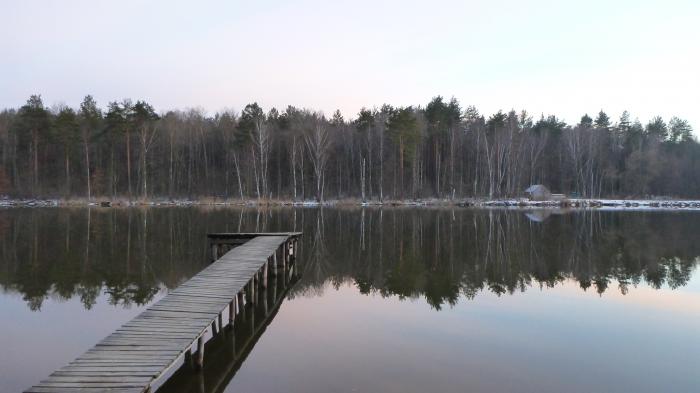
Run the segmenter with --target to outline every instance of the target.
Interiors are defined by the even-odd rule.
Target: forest
[[[15,198],[126,198],[130,200],[219,198],[249,200],[325,200],[348,199],[367,201],[426,199],[500,198],[520,196],[529,184],[544,184],[554,192],[581,197],[655,197],[698,198],[700,194],[700,148],[687,121],[677,117],[666,120],[658,116],[643,124],[626,111],[614,118],[604,112],[583,115],[577,124],[566,124],[554,115],[533,116],[525,111],[501,111],[488,115],[471,106],[464,107],[456,100],[436,96],[423,106],[365,108],[347,119],[338,110],[329,117],[320,112],[296,107],[264,109],[256,103],[248,104],[240,113],[228,110],[211,115],[200,109],[159,112],[147,101],[126,99],[101,106],[88,94],[77,109],[63,105],[45,106],[40,95],[32,95],[22,107],[0,110],[0,195]]]

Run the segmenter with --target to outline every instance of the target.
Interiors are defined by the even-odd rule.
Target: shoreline
[[[502,208],[517,210],[547,209],[588,210],[700,210],[700,200],[668,199],[661,200],[653,199],[624,199],[582,198],[542,201],[533,201],[523,198],[496,199],[492,200],[484,199],[439,199],[368,201],[364,202],[357,199],[347,199],[323,201],[263,200],[252,199],[248,200],[204,198],[200,199],[160,199],[138,200],[98,198],[89,201],[85,199],[57,199],[29,198],[24,199],[2,198],[0,202],[0,208],[27,207],[175,207],[201,206],[222,207],[380,207],[454,207],[484,209],[498,209]]]

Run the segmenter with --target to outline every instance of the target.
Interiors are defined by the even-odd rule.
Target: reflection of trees
[[[309,244],[304,253],[305,257],[303,267],[303,275],[308,275],[313,277],[309,282],[318,284],[316,285],[310,285],[305,287],[306,292],[312,292],[320,295],[322,292],[323,284],[327,278],[333,279],[329,255],[324,240],[324,218],[323,209],[320,209],[316,217],[314,228],[310,232],[305,234],[310,238]]]
[[[700,248],[687,234],[692,233],[693,217],[680,215],[637,213],[583,212],[553,216],[544,222],[534,222],[519,212],[493,211],[397,209],[380,210],[366,209],[362,210],[332,210],[326,220],[323,232],[326,257],[320,258],[316,252],[305,253],[302,258],[313,265],[323,261],[323,268],[304,276],[299,291],[309,288],[317,288],[327,282],[337,284],[350,281],[363,293],[374,293],[402,298],[424,297],[437,310],[445,304],[455,304],[460,294],[472,299],[484,290],[500,295],[523,291],[532,286],[553,287],[567,280],[576,280],[584,291],[591,287],[601,294],[615,286],[623,294],[643,282],[657,289],[665,285],[673,289],[686,284],[698,262]],[[303,239],[314,250],[317,235]],[[304,228],[306,234],[319,232],[317,226]]]
[[[456,303],[460,295],[472,298],[485,291],[501,295],[523,291],[532,286],[551,287],[568,280],[576,280],[583,290],[627,292],[643,282],[654,288],[685,286],[699,262],[700,244],[693,239],[695,217],[691,214],[584,212],[551,216],[542,222],[532,221],[522,213],[501,211],[476,211],[464,209],[353,208],[335,209],[252,209],[152,208],[146,212],[140,209],[12,209],[0,211],[0,284],[4,291],[20,293],[31,309],[39,310],[46,298],[68,299],[76,296],[86,308],[91,308],[102,293],[111,304],[125,306],[149,303],[159,290],[175,287],[200,270],[207,261],[205,233],[231,231],[286,231],[294,229],[304,231],[298,263],[304,272],[302,281],[292,289],[291,295],[318,295],[328,282],[336,286],[352,283],[360,292],[411,299],[422,297],[436,309]]]
[[[90,309],[102,293],[106,294],[110,303],[116,305],[144,304],[149,302],[162,287],[174,287],[201,269],[205,260],[205,236],[209,222],[206,217],[194,223],[188,220],[193,213],[185,209],[176,211],[177,219],[173,221],[167,211],[155,209],[150,213],[133,209],[67,209],[8,209],[0,212],[0,219],[8,228],[0,233],[1,254],[0,269],[0,285],[7,291],[21,293],[31,310],[39,310],[46,298],[67,299],[78,297],[85,308]],[[132,215],[142,213],[142,220],[132,220]],[[136,261],[141,268],[135,270],[130,261]]]

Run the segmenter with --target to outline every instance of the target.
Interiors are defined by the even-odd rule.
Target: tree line
[[[368,200],[485,197],[493,198],[517,196],[530,184],[545,184],[554,191],[584,197],[635,197],[666,196],[690,198],[700,196],[700,145],[693,136],[691,124],[675,116],[667,121],[657,116],[644,125],[625,111],[615,120],[601,110],[594,118],[586,114],[573,126],[552,115],[535,118],[526,112],[502,111],[486,116],[470,105],[464,109],[455,98],[447,100],[437,96],[424,106],[364,108],[350,120],[337,111],[327,118],[323,113],[289,106],[282,111],[273,108],[266,112],[256,103],[249,104],[239,113],[229,110],[207,115],[201,108],[159,113],[147,101],[111,101],[104,109],[88,94],[77,109],[62,105],[47,108],[39,95],[32,95],[21,108],[0,110],[0,194],[19,197],[156,198],[216,198],[322,200],[345,198]]]

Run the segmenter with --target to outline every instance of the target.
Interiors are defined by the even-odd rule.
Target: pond
[[[294,208],[256,209],[171,207],[167,208],[24,208],[0,210],[0,348],[0,392],[22,391],[61,367],[207,265],[206,232],[304,231],[294,279],[277,291],[268,313],[253,308],[234,323],[235,330],[215,337],[207,344],[204,373],[196,373],[186,366],[172,371],[172,377],[160,385],[158,392],[562,392],[690,392],[700,386],[700,280],[696,272],[700,259],[700,242],[696,240],[700,212],[644,212],[475,210],[460,208]]]

